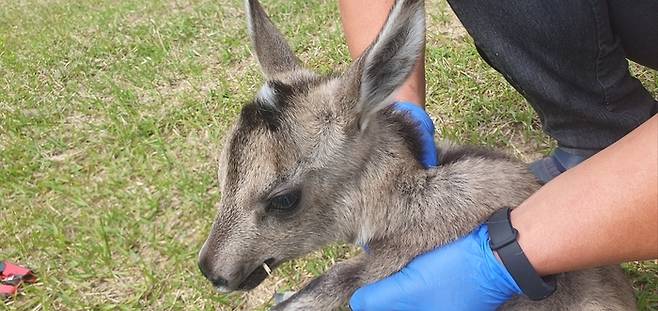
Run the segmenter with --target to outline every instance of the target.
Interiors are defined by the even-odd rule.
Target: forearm
[[[394,2],[393,0],[376,1],[370,0],[339,0],[339,4],[343,28],[351,57],[355,59],[360,56],[376,37],[384,23]],[[396,99],[402,101],[408,101],[424,107],[425,100],[424,51],[407,81],[401,86],[396,95]]]
[[[635,260],[658,258],[658,115],[654,117],[617,142],[581,164],[566,172],[544,186],[512,212],[512,223],[519,232],[519,243],[536,270],[543,275],[576,270],[589,267]]]

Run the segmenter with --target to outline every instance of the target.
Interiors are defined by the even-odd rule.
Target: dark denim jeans
[[[610,145],[658,112],[658,103],[644,87],[629,73],[627,58],[654,69],[658,69],[658,0],[447,0],[475,42],[482,57],[522,94],[537,112],[542,122],[544,131],[557,140],[560,147],[571,152],[589,155]]]

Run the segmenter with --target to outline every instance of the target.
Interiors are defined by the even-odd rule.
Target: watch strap
[[[556,280],[554,276],[540,277],[527,258],[517,241],[518,231],[512,227],[510,219],[511,208],[504,208],[494,213],[487,221],[488,228],[490,239],[490,246],[492,250],[497,252],[499,257],[510,274],[524,294],[531,300],[541,300],[551,295],[556,289]]]

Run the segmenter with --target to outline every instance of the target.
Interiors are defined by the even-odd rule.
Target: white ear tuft
[[[258,92],[256,96],[256,100],[257,100],[262,104],[274,107],[276,104],[276,90],[271,87],[268,83],[265,83]]]

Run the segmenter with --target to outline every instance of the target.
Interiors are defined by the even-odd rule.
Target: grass
[[[249,48],[241,2],[200,0],[85,0],[28,0],[20,1],[0,0],[0,242],[0,257],[31,266],[39,272],[40,282],[26,287],[18,298],[0,304],[0,309],[36,310],[119,309],[264,309],[274,289],[296,288],[340,259],[350,256],[356,250],[345,246],[334,246],[283,266],[257,290],[247,294],[217,295],[196,269],[196,255],[210,227],[219,193],[216,188],[216,155],[226,128],[235,118],[241,106],[263,82]],[[530,107],[497,73],[484,64],[444,2],[431,1],[428,6],[430,15],[427,54],[428,106],[443,137],[505,149],[528,161],[548,152],[555,143],[542,134]],[[266,7],[307,66],[323,73],[343,67],[350,61],[341,32],[336,1],[265,1]],[[654,261],[624,265],[638,290],[638,300],[643,310],[658,309],[658,266]],[[657,73],[634,67],[636,74],[655,95],[658,90]]]

